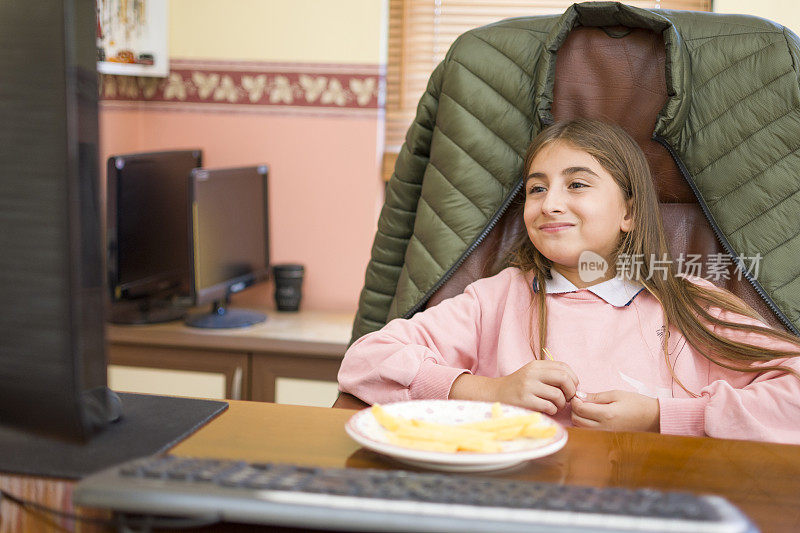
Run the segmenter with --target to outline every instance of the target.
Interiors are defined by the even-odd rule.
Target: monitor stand
[[[215,301],[210,312],[206,313],[193,314],[186,318],[186,325],[197,328],[216,329],[239,328],[249,326],[266,321],[266,315],[253,311],[237,309],[230,309],[230,298],[229,296],[224,299]]]
[[[141,300],[114,302],[111,306],[111,310],[109,322],[116,324],[126,324],[128,325],[162,323],[183,319],[187,313],[186,309],[177,306],[170,301],[166,300],[154,300],[145,299]]]
[[[109,424],[113,423],[118,421],[122,415],[122,403],[118,394],[107,387],[104,386],[84,391],[81,398],[89,425],[95,428],[103,429]]]

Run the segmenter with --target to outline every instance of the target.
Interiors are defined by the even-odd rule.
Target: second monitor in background
[[[205,328],[223,328],[244,327],[264,321],[267,316],[257,312],[229,308],[231,295],[267,278],[269,271],[268,178],[268,167],[262,165],[242,168],[198,169],[192,171],[190,186],[191,210],[190,221],[192,245],[192,278],[196,305],[212,304],[212,309],[207,313],[191,315],[186,321],[189,326]]]

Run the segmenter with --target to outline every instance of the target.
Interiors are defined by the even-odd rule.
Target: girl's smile
[[[539,227],[539,229],[545,232],[550,233],[554,233],[558,232],[574,227],[574,224],[568,223],[547,223]]]
[[[583,251],[592,251],[609,260],[618,245],[621,235],[631,229],[632,223],[629,206],[620,187],[608,171],[591,155],[564,142],[556,142],[541,149],[532,162],[526,182],[526,197],[523,217],[530,240],[542,254],[553,262],[553,267],[577,286],[585,286],[578,275],[578,259]],[[613,276],[613,270],[606,278]]]

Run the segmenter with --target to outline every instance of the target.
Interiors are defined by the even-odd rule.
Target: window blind
[[[389,178],[407,130],[414,117],[417,105],[433,69],[443,58],[453,41],[461,34],[470,29],[511,17],[562,14],[575,0],[389,0],[389,35],[387,69],[385,132],[385,150],[382,173],[385,180]],[[644,1],[633,0],[625,2],[635,7],[711,11],[711,0],[680,0]]]

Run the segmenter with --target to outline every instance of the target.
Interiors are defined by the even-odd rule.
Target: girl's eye
[[[533,194],[541,192],[545,190],[544,187],[534,185],[529,188],[528,191],[529,194]]]
[[[570,187],[576,186],[573,188],[583,188],[588,187],[588,185],[581,182],[572,182],[570,185]]]

